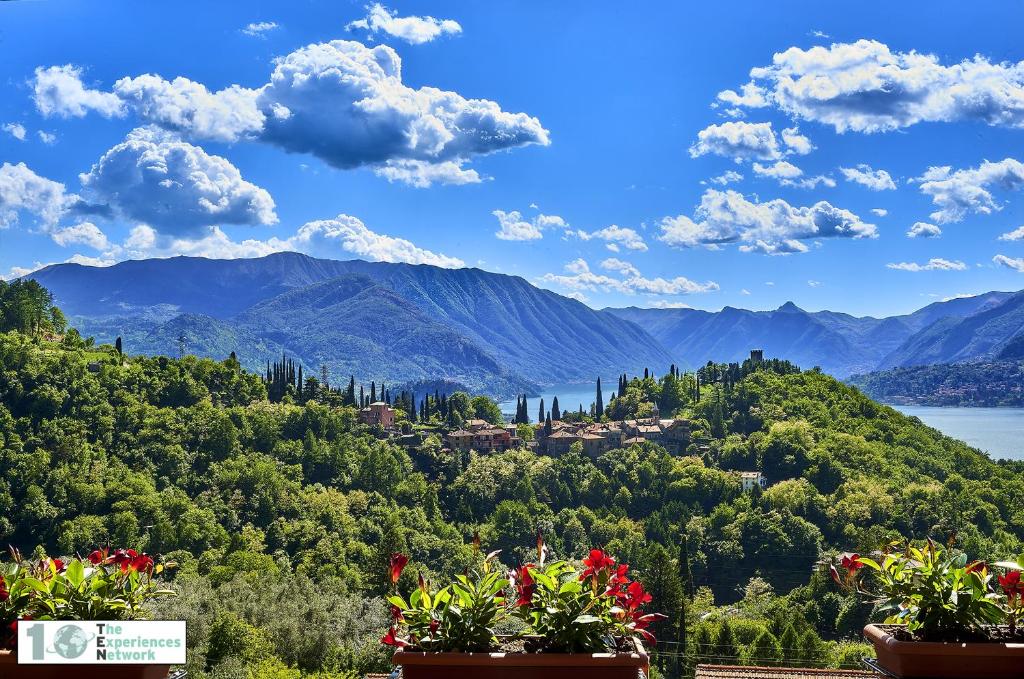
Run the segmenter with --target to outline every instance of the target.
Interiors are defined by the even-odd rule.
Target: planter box
[[[869,624],[864,630],[864,637],[874,645],[878,661],[882,668],[898,677],[920,679],[1019,679],[1024,676],[1024,643],[986,642],[970,642],[966,643],[901,641],[879,626]]]
[[[75,679],[167,679],[170,669],[168,665],[117,665],[113,664],[93,665],[68,665],[64,664],[44,665],[38,664],[18,665],[16,654],[9,651],[0,651],[0,679],[67,679],[71,676]]]
[[[461,677],[475,679],[637,679],[643,671],[643,677],[649,676],[650,659],[642,645],[637,642],[635,651],[630,653],[567,654],[545,653],[432,653],[398,650],[393,654],[393,663],[402,667],[403,679],[457,679]]]

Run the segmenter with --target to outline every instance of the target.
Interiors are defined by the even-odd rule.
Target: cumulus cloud
[[[81,81],[82,69],[70,64],[36,69],[33,84],[33,97],[37,110],[46,117],[56,116],[65,118],[74,117],[84,117],[88,112],[93,111],[107,118],[124,116],[124,107],[120,98],[115,94],[88,88]]]
[[[886,268],[911,272],[934,271],[962,271],[968,268],[964,262],[953,260],[953,261],[941,258],[930,258],[928,262],[923,264],[912,262],[888,263]]]
[[[234,85],[219,91],[209,91],[205,85],[180,77],[170,81],[152,74],[118,80],[110,94],[87,89],[80,83],[80,70],[72,66],[37,69],[35,88],[49,94],[35,98],[40,112],[48,114],[84,115],[87,110],[104,110],[98,102],[84,104],[81,92],[102,95],[109,116],[129,109],[142,120],[179,133],[186,139],[223,141],[258,140],[290,152],[311,154],[338,168],[374,167],[390,180],[409,181],[418,186],[437,179],[459,184],[479,181],[477,174],[460,167],[474,157],[530,144],[549,145],[549,135],[538,119],[523,113],[509,113],[491,100],[465,98],[457,93],[431,87],[411,88],[402,82],[402,60],[392,48],[383,44],[370,48],[358,42],[337,40],[303,47],[277,59],[267,84],[255,89]],[[60,87],[50,86],[55,68],[66,83]],[[424,165],[441,165],[432,175]]]
[[[728,170],[720,175],[709,179],[708,182],[716,185],[723,186],[743,180],[744,176],[740,173],[732,170]]]
[[[77,201],[77,196],[68,195],[63,184],[38,175],[23,163],[13,164],[4,162],[0,167],[0,228],[8,227],[18,223],[20,213],[30,214],[46,230],[52,228],[68,208]]]
[[[202,149],[155,128],[139,128],[130,132],[124,141],[109,149],[89,171],[79,177],[89,197],[112,208],[115,213],[126,219],[147,224],[164,233],[197,237],[213,224],[272,224],[277,222],[274,201],[267,191],[243,179],[239,170],[224,158],[208,154]]]
[[[605,241],[606,248],[617,253],[621,247],[638,252],[648,251],[648,247],[642,236],[635,229],[611,225],[602,229],[590,232],[579,230],[566,234],[575,236],[585,241],[596,240]]]
[[[952,173],[950,166],[930,167],[919,179],[921,192],[931,197],[933,204],[939,208],[929,216],[940,224],[962,221],[968,213],[990,214],[1002,209],[991,192],[992,187],[1008,191],[1014,191],[1024,186],[1024,164],[1012,158],[996,162],[984,161],[978,167],[958,170]]]
[[[804,49],[793,47],[775,54],[770,65],[750,70],[751,81],[741,88],[742,96],[730,89],[720,93],[717,98],[739,107],[760,107],[771,105],[797,118],[831,125],[840,133],[850,130],[870,133],[896,130],[922,122],[946,122],[967,120],[1012,127],[1024,127],[1024,62],[993,62],[981,55],[945,66],[936,55],[895,51],[875,40],[860,40],[854,43],[841,43]]]
[[[876,216],[880,217],[884,217],[888,215],[888,210],[883,208],[873,208],[869,211]]]
[[[37,134],[41,142],[47,145],[54,145],[57,141],[57,135],[41,130],[37,130]]]
[[[458,268],[466,266],[462,260],[421,248],[408,240],[378,233],[371,230],[358,218],[346,215],[340,215],[334,219],[313,221],[303,225],[288,243],[301,251],[324,251],[337,246],[346,251],[371,260],[396,263],[425,264],[447,268]]]
[[[664,218],[661,222],[661,241],[672,247],[718,246],[738,242],[742,251],[770,254],[787,254],[807,251],[808,247],[802,241],[820,238],[873,238],[878,235],[875,225],[862,221],[856,214],[822,200],[810,207],[796,207],[781,199],[760,202],[749,200],[737,191],[708,189],[704,194],[693,218],[683,215]]]
[[[234,85],[216,92],[211,92],[203,85],[182,77],[168,81],[156,75],[147,74],[133,78],[122,78],[114,84],[115,95],[145,121],[182,134],[191,139],[231,142],[258,134],[263,130],[266,115],[257,105],[257,91]]]
[[[566,264],[564,268],[568,275],[548,273],[539,279],[543,282],[576,292],[594,291],[617,292],[630,295],[638,293],[675,296],[709,292],[719,290],[719,285],[713,281],[699,283],[682,276],[669,279],[659,277],[649,278],[642,276],[639,270],[627,262],[613,258],[602,261],[602,267],[620,274],[619,278],[593,272],[585,260],[577,259]]]
[[[458,22],[450,19],[439,19],[429,16],[415,16],[399,17],[398,13],[376,3],[367,7],[368,14],[363,18],[350,23],[345,27],[350,30],[361,29],[374,33],[383,33],[416,45],[426,43],[445,35],[456,35],[462,32],[462,28]]]
[[[77,224],[56,229],[50,233],[51,237],[57,244],[65,247],[77,244],[86,245],[97,250],[107,249],[110,245],[106,235],[92,222],[84,221]]]
[[[376,175],[386,178],[390,182],[401,182],[417,188],[426,188],[435,184],[458,185],[481,183],[483,179],[476,170],[463,167],[464,161],[445,161],[438,163],[431,163],[419,160],[395,160],[373,167]]]
[[[557,215],[551,215],[539,214],[531,219],[525,219],[519,211],[511,211],[495,210],[491,213],[498,219],[500,229],[494,234],[498,239],[509,241],[525,241],[541,239],[545,230],[568,227],[568,223],[561,217]]]
[[[19,123],[4,123],[0,128],[1,129],[19,141],[24,141],[26,137],[26,128]]]
[[[807,155],[815,148],[809,139],[800,133],[797,127],[783,129],[781,134],[784,145],[794,153],[801,155]]]
[[[1024,226],[1021,226],[1009,232],[1003,234],[998,237],[998,240],[1005,241],[1016,241],[1024,239]]]
[[[713,124],[698,133],[697,141],[689,148],[689,155],[694,158],[710,154],[731,158],[738,162],[751,159],[766,160],[774,160],[781,158],[783,154],[771,123],[751,123],[739,121],[732,121],[719,124]]]
[[[258,22],[250,23],[241,30],[242,33],[251,37],[265,38],[267,33],[268,33],[280,27],[276,22]]]
[[[915,222],[905,235],[910,238],[933,238],[941,236],[941,228],[936,225],[925,222]]]
[[[874,191],[895,190],[896,186],[888,172],[884,170],[875,170],[866,164],[860,164],[853,168],[847,168],[843,167],[839,168],[847,181],[853,182],[866,187]]]
[[[820,185],[823,185],[830,188],[835,187],[835,180],[828,176],[822,175],[806,177],[801,169],[786,160],[780,160],[771,165],[763,165],[757,162],[753,163],[752,168],[758,177],[775,179],[782,186],[806,189],[813,189]]]
[[[1020,273],[1024,273],[1024,258],[1013,258],[1000,254],[998,254],[993,257],[993,262],[998,265],[1011,269]]]

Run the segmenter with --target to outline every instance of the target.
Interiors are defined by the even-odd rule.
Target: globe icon
[[[54,636],[53,641],[54,652],[66,659],[74,659],[80,656],[85,652],[90,640],[82,629],[76,625],[65,625],[57,630]]]

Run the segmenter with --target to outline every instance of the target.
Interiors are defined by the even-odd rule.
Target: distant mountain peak
[[[776,311],[780,312],[793,313],[804,313],[804,310],[799,307],[792,301],[788,301],[780,306]]]

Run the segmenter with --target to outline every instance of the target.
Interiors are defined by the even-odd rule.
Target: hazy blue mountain
[[[727,307],[716,313],[691,309],[642,309],[634,307],[607,310],[635,323],[651,333],[682,365],[691,366],[711,360],[722,361],[738,361],[748,356],[750,348],[763,348],[768,356],[784,357],[806,367],[817,366],[839,377],[875,370],[891,355],[898,352],[916,334],[998,307],[1014,297],[1015,293],[992,292],[977,296],[933,303],[910,314],[883,318],[859,317],[832,311],[806,312],[790,301],[773,311],[751,311]]]
[[[1007,297],[998,304],[987,306],[973,314],[962,318],[951,316],[941,318],[912,335],[881,362],[879,368],[901,367],[988,360],[1016,358],[1021,350],[1020,336],[1024,329],[1024,293],[1016,293]]]
[[[131,339],[137,352],[167,351],[166,343],[177,339],[181,325],[191,328],[190,351],[204,355],[223,355],[222,349],[231,346],[247,364],[286,351],[310,365],[326,364],[339,375],[351,371],[360,378],[397,380],[452,379],[480,389],[501,383],[506,394],[525,385],[592,380],[597,375],[667,366],[672,359],[659,342],[633,323],[529,284],[521,278],[470,269],[451,270],[431,266],[315,259],[293,252],[246,260],[214,260],[184,257],[126,262],[105,269],[65,263],[45,268],[31,276],[54,292],[58,303],[81,329],[106,341],[119,334]],[[196,315],[221,322],[197,322]]]

